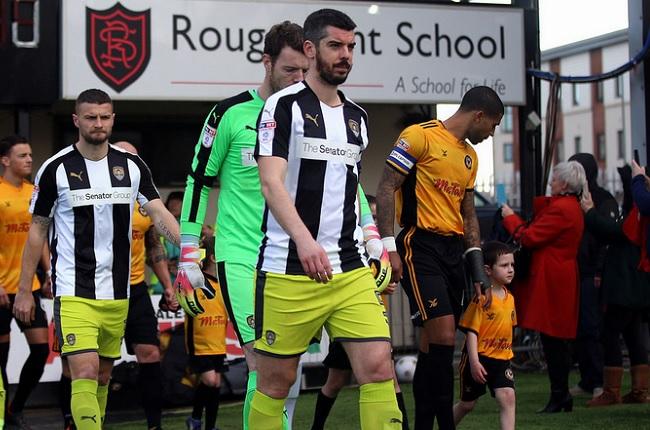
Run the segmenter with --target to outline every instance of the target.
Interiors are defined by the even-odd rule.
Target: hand
[[[177,311],[180,307],[173,287],[165,288],[164,292],[159,303],[159,308],[163,310],[173,312]]]
[[[641,166],[634,160],[631,161],[632,173],[632,177],[635,177],[639,175],[644,175],[645,177],[645,169]]]
[[[582,196],[580,202],[582,210],[586,213],[594,207],[594,204],[590,193],[588,189],[587,189],[583,191]]]
[[[174,289],[185,292],[189,292],[189,288],[195,289],[202,289],[208,299],[212,299],[215,295],[214,289],[207,283],[199,265],[200,259],[200,252],[198,242],[198,238],[193,237],[181,243],[180,253],[176,277],[174,284]]]
[[[490,288],[486,288],[484,294],[482,291],[482,287],[480,283],[474,283],[475,293],[475,301],[476,299],[478,304],[480,301],[481,296],[485,295],[485,301],[482,306],[483,309],[487,309],[490,307],[492,300],[492,289]]]
[[[506,217],[514,214],[514,212],[511,207],[510,208],[507,204],[503,204],[501,207],[501,209],[502,217],[505,218]]]
[[[9,308],[10,306],[10,301],[8,295],[3,287],[0,287],[0,307]]]
[[[401,280],[402,274],[403,269],[401,259],[399,255],[396,251],[392,251],[394,252],[389,252],[389,257],[391,264],[392,271],[391,280],[392,283],[397,283]]]
[[[46,275],[45,280],[41,287],[41,292],[44,297],[49,299],[53,299],[52,282],[51,277],[50,275]]]
[[[34,298],[31,291],[26,292],[19,290],[15,298],[13,309],[13,313],[16,318],[20,321],[29,326],[35,317],[35,305]]]
[[[484,384],[488,381],[486,379],[487,373],[481,363],[477,360],[478,361],[470,361],[470,368],[472,377],[476,382]]]
[[[397,283],[393,282],[390,282],[387,287],[383,290],[383,294],[392,295],[396,292],[397,287]]]
[[[321,245],[309,235],[302,240],[296,241],[297,252],[303,269],[308,277],[316,282],[325,284],[332,279],[332,269],[331,264],[325,251]]]

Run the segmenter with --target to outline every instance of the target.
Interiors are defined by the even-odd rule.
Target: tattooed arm
[[[161,242],[156,229],[152,227],[145,234],[145,239],[146,261],[150,266],[163,287],[165,301],[170,310],[176,310],[178,306],[170,276],[167,258],[164,248]]]
[[[384,238],[394,237],[395,207],[395,191],[400,188],[407,177],[388,166],[387,165],[384,169],[376,194],[377,206],[377,226],[381,237]],[[392,269],[392,273],[391,282],[397,282],[401,279],[402,271],[402,263],[400,258],[396,251],[389,252]]]
[[[464,239],[466,251],[465,256],[470,267],[475,291],[476,297],[480,297],[483,291],[487,297],[483,307],[486,309],[490,306],[492,298],[489,280],[485,272],[480,240],[480,230],[474,204],[474,192],[473,191],[466,191],[463,199],[461,203],[461,212],[463,219]]]
[[[48,230],[51,222],[51,218],[35,215],[33,215],[27,239],[23,253],[19,286],[14,305],[13,312],[17,319],[28,325],[29,325],[34,318],[34,300],[31,293],[32,289],[32,281],[39,261],[43,254],[43,249],[46,242]]]
[[[169,212],[160,199],[155,199],[146,203],[143,207],[152,219],[155,226],[159,233],[172,243],[180,247],[180,237],[179,224],[172,214]]]
[[[464,240],[466,249],[474,247],[481,247],[480,238],[480,231],[479,224],[474,204],[474,191],[466,191],[463,199],[461,203],[461,213],[463,218]]]

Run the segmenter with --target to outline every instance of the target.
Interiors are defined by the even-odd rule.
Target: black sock
[[[314,418],[311,430],[322,430],[333,405],[336,401],[336,397],[331,398],[325,395],[321,390],[318,394],[317,400],[314,413]]]
[[[68,421],[72,419],[71,406],[71,381],[70,377],[67,377],[62,374],[59,383],[59,403],[62,415],[64,419],[64,427],[67,427]]]
[[[204,406],[206,405],[207,397],[207,387],[203,383],[199,383],[195,390],[193,404],[192,418],[197,420],[201,420],[203,412]]]
[[[206,399],[205,406],[205,422],[204,429],[212,429],[216,427],[216,422],[219,406],[220,387],[213,387],[205,386]]]
[[[399,408],[402,413],[402,430],[407,430],[409,429],[406,409],[402,392],[396,392],[396,398],[398,405]]]
[[[141,399],[147,421],[148,428],[161,427],[162,401],[162,394],[163,390],[162,383],[162,376],[160,362],[154,362],[152,363],[139,363],[139,367],[138,384],[140,388],[142,397]]]
[[[428,354],[419,350],[417,362],[412,385],[414,397],[415,409],[415,430],[432,430],[436,411],[429,383]]]
[[[3,385],[5,389],[6,394],[5,395],[5,411],[8,411],[7,407],[8,403],[8,382],[6,370],[8,361],[9,346],[9,342],[2,342],[0,345],[0,372],[2,377]]]
[[[49,345],[46,343],[29,345],[30,350],[30,354],[27,359],[22,368],[17,389],[11,403],[11,409],[14,414],[22,411],[29,395],[37,385],[43,373],[49,352]]]
[[[436,415],[438,422],[438,428],[441,430],[454,430],[455,426],[453,418],[453,409],[454,379],[453,360],[454,346],[435,344],[429,344],[429,352],[428,357],[429,383],[432,390],[433,400],[436,410]]]

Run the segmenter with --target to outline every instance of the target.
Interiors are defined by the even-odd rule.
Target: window
[[[558,140],[556,144],[556,161],[559,162],[563,161],[564,157],[564,145],[562,140]]]
[[[623,130],[617,130],[617,155],[619,159],[621,159],[625,160],[626,158],[625,143],[625,139]]]
[[[606,156],[606,141],[604,133],[599,133],[597,136],[597,156],[598,160],[605,160]]]
[[[504,108],[506,109],[505,110],[503,118],[501,124],[501,128],[504,132],[508,132],[508,133],[512,132],[513,128],[513,108],[509,106]]]
[[[573,84],[572,87],[572,98],[573,106],[578,106],[579,104],[579,96],[580,96],[579,92],[579,88],[578,84]]]
[[[599,81],[595,84],[596,86],[596,101],[602,103],[603,101],[604,85],[603,81]]]
[[[576,136],[575,135],[574,140],[575,153],[580,153],[581,151],[581,136]]]
[[[615,84],[615,94],[616,98],[622,98],[624,94],[624,77],[623,75],[619,75],[616,79]]]
[[[512,143],[504,143],[503,146],[503,162],[506,163],[511,163],[513,160],[513,148]]]

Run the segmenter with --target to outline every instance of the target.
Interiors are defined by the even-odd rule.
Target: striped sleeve
[[[227,114],[227,110],[232,104],[226,101],[214,106],[205,121],[195,149],[195,154],[192,164],[191,171],[187,178],[181,217],[181,234],[189,234],[200,237],[202,226],[205,216],[209,199],[209,193],[220,170],[224,160],[230,148],[231,136]]]
[[[256,159],[260,156],[275,156],[288,159],[292,119],[291,111],[294,98],[290,95],[283,95],[287,92],[283,91],[272,96],[268,99],[258,120],[258,137],[254,155]]]
[[[386,161],[388,165],[403,175],[408,175],[423,154],[424,154],[425,144],[423,129],[419,125],[414,125],[407,128],[401,133]]]
[[[56,181],[56,168],[59,164],[48,163],[43,165],[37,174],[31,199],[29,211],[34,215],[46,217],[52,217],[58,197],[58,189]]]
[[[138,187],[138,194],[137,199],[139,204],[144,207],[148,202],[160,198],[158,191],[154,185],[151,172],[149,168],[139,156],[132,154],[128,154],[127,157],[135,163],[140,173],[140,179]]]

